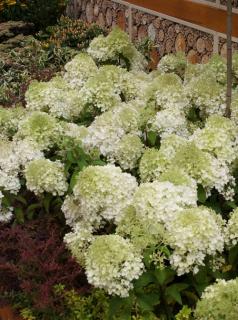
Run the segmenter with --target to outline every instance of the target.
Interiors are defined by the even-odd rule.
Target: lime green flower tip
[[[51,116],[46,113],[38,111],[33,112],[28,114],[26,118],[20,122],[18,131],[16,135],[17,139],[22,139],[26,138],[33,141],[37,143],[42,150],[48,149],[54,145],[58,140],[61,133],[61,128],[58,122],[55,118]]]
[[[127,240],[118,235],[105,235],[96,237],[89,248],[86,257],[86,274],[89,282],[95,286],[100,288],[104,288],[109,294],[116,295],[123,297],[127,297],[130,291],[133,287],[132,281],[139,278],[143,271],[142,256],[137,252],[132,244]]]
[[[146,249],[149,245],[155,245],[161,242],[163,238],[164,228],[162,224],[158,223],[152,219],[147,219],[146,221],[142,221],[136,213],[134,206],[130,206],[126,209],[123,217],[117,226],[116,233],[125,238],[128,238],[138,250],[142,250]]]
[[[25,173],[26,181],[27,188],[33,192],[38,195],[45,192],[51,193],[54,195],[63,195],[67,190],[68,186],[64,170],[64,166],[59,162],[53,162],[47,159],[37,159],[39,160],[34,160],[30,162],[26,165]]]
[[[235,279],[227,281],[223,280],[219,280],[214,284],[206,288],[202,295],[201,299],[197,304],[195,312],[195,320],[205,320],[203,319],[211,320],[229,320],[237,318],[238,291],[238,278]]]

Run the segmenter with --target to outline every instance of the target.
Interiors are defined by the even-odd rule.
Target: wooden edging
[[[190,0],[126,0],[127,3],[163,14],[173,17],[177,19],[185,21],[190,23],[196,25],[209,29],[222,34],[226,34],[226,12],[223,8],[215,7],[217,6],[192,1]],[[238,37],[238,14],[233,12],[233,37]]]

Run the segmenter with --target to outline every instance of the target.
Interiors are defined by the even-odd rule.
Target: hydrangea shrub
[[[17,214],[16,201],[25,203],[25,193],[39,200],[41,210],[49,211],[49,201],[62,204],[60,212],[66,223],[64,241],[71,254],[84,269],[89,283],[117,301],[120,310],[122,300],[133,319],[153,319],[153,310],[159,315],[178,314],[178,320],[185,314],[189,320],[190,308],[180,306],[186,302],[195,310],[195,303],[204,291],[194,313],[195,319],[233,319],[237,302],[235,294],[237,269],[235,262],[238,256],[238,217],[237,213],[238,197],[237,183],[238,145],[237,95],[232,102],[232,115],[230,119],[225,117],[225,64],[222,58],[215,56],[205,65],[190,65],[182,54],[167,56],[160,61],[157,72],[146,73],[144,58],[121,30],[115,28],[108,36],[101,35],[92,41],[87,51],[79,54],[66,64],[64,71],[48,82],[32,82],[26,94],[27,108],[0,109],[0,222],[11,223]],[[228,300],[229,316],[225,316],[225,301],[220,304],[221,296]],[[234,63],[234,79],[237,75],[237,63]],[[221,280],[214,281],[218,278],[224,278],[230,281]],[[142,316],[136,313],[141,308]],[[234,91],[238,88],[234,80]]]

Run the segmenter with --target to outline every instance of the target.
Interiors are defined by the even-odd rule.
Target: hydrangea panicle
[[[198,301],[196,309],[194,315],[196,320],[202,320],[206,319],[210,320],[220,320],[222,319],[227,320],[236,319],[237,317],[238,290],[238,278],[232,280],[226,281],[222,279],[217,280],[215,284],[208,286],[203,293],[200,301]]]
[[[132,281],[139,278],[139,277],[143,272],[144,266],[142,261],[142,257],[128,240],[125,239],[118,235],[105,235],[96,237],[95,239],[89,247],[86,256],[86,274],[89,282],[96,287],[105,289],[110,295],[117,295],[123,297],[129,296],[129,291],[133,288]]]
[[[179,275],[190,272],[191,271],[195,273],[198,272],[200,266],[203,266],[206,256],[214,256],[218,253],[222,253],[224,246],[224,239],[223,230],[224,222],[220,215],[208,208],[204,207],[199,207],[195,208],[190,208],[182,210],[175,215],[173,220],[172,220],[166,225],[167,231],[167,242],[174,251],[170,257],[170,261],[172,265],[177,271]]]
[[[67,183],[63,164],[58,161],[53,162],[48,159],[40,159],[34,160],[29,162],[26,166],[25,170],[26,184],[27,188],[33,192],[38,195],[44,192],[52,193],[54,195],[64,195],[68,188],[68,184]]]

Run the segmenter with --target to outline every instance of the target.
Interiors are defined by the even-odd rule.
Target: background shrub
[[[61,16],[56,25],[47,27],[48,28],[44,31],[39,32],[38,37],[41,40],[45,40],[44,44],[48,47],[63,47],[67,46],[72,48],[83,49],[88,47],[92,39],[96,37],[101,34],[105,34],[105,32],[102,28],[95,24],[89,24],[79,19],[75,20],[68,18],[70,17]]]
[[[29,1],[21,0],[0,0],[0,21],[15,20],[21,20],[31,22],[33,22],[38,30],[42,28],[46,28],[49,25],[56,24],[57,20],[61,15],[64,11],[68,0],[33,0]]]

